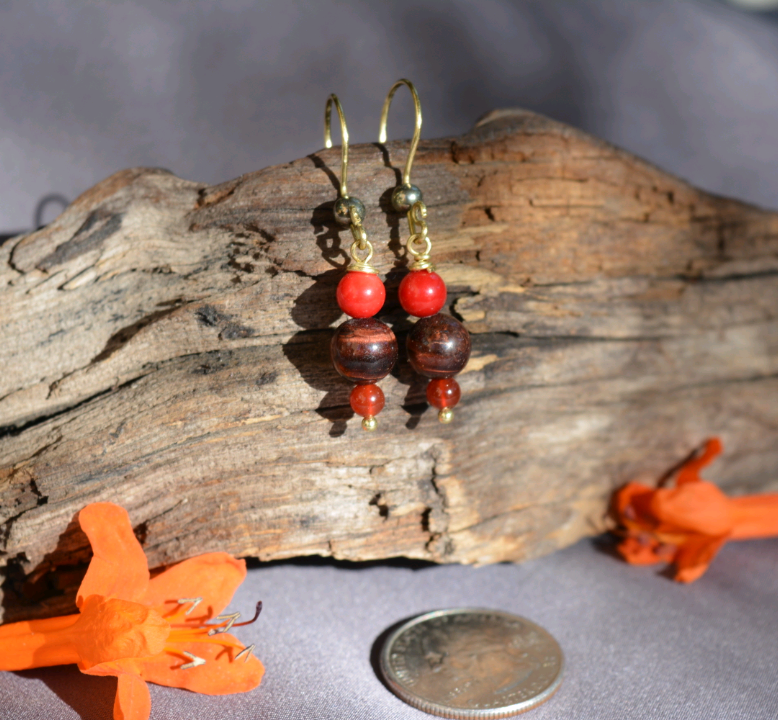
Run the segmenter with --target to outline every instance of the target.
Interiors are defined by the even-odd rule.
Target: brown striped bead
[[[410,363],[416,372],[428,378],[452,377],[464,368],[470,356],[471,346],[469,333],[461,323],[451,316],[439,314],[428,317],[421,318],[414,326],[407,338],[407,348]]]
[[[373,318],[354,318],[343,323],[336,331],[331,342],[331,357],[336,370],[344,377],[358,384],[366,384],[375,382],[388,375],[396,363],[398,355],[398,347],[394,333],[386,324]]]

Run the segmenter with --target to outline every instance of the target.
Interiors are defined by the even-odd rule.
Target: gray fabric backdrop
[[[519,105],[565,120],[650,159],[705,188],[775,207],[778,184],[778,25],[774,17],[756,17],[704,0],[580,0],[576,2],[308,2],[191,1],[77,2],[70,0],[0,2],[0,232],[30,227],[37,199],[53,191],[72,197],[114,171],[132,165],[166,166],[185,178],[215,182],[306,154],[321,147],[321,116],[327,93],[337,91],[344,102],[353,142],[373,141],[383,95],[394,80],[406,74],[418,84],[425,110],[424,136],[460,133],[491,108]],[[704,579],[689,588],[674,584],[652,570],[627,567],[587,541],[553,556],[519,566],[413,568],[395,564],[356,568],[316,563],[280,564],[252,570],[233,606],[247,613],[259,597],[267,606],[259,623],[240,632],[269,668],[261,689],[244,696],[212,698],[152,687],[152,719],[424,718],[385,690],[370,667],[371,646],[382,631],[400,619],[428,609],[457,605],[489,606],[525,614],[555,633],[568,657],[567,677],[557,696],[530,716],[536,718],[662,719],[773,719],[778,717],[778,540],[729,545]],[[0,719],[110,718],[115,680],[83,677],[73,667],[0,674]],[[410,107],[403,98],[393,128],[410,128]]]
[[[280,564],[251,570],[231,607],[250,615],[258,598],[266,604],[259,622],[236,632],[245,643],[255,643],[268,672],[261,686],[252,693],[214,698],[151,685],[152,720],[275,720],[326,719],[420,720],[428,716],[402,703],[383,686],[371,667],[372,644],[387,627],[409,616],[431,609],[452,606],[487,606],[521,614],[543,625],[558,639],[566,655],[567,672],[561,688],[549,702],[525,715],[530,720],[770,720],[778,717],[778,540],[728,544],[706,575],[690,587],[673,583],[653,569],[630,567],[586,541],[548,557],[520,565],[501,565],[479,568],[445,566],[416,569],[384,565],[358,569],[314,564]],[[110,720],[116,682],[112,679],[85,677],[74,666],[0,674],[0,719],[5,720]]]

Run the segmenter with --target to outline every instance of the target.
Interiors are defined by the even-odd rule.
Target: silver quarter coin
[[[456,608],[430,612],[406,622],[391,634],[382,649],[380,661],[382,674],[392,691],[410,705],[437,716],[464,720],[505,718],[533,708],[548,700],[558,688],[562,680],[564,660],[560,646],[546,630],[524,618],[500,611],[477,608]]]

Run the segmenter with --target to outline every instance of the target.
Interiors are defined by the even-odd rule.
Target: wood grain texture
[[[463,137],[422,142],[415,162],[414,182],[424,190],[435,261],[449,288],[449,308],[472,332],[473,355],[460,380],[464,394],[453,425],[441,426],[424,402],[424,382],[415,377],[403,355],[394,373],[381,383],[388,400],[377,433],[363,433],[348,406],[349,385],[334,372],[327,353],[332,328],[342,320],[334,293],[345,266],[351,234],[331,221],[340,157],[336,148],[210,188],[153,168],[121,171],[80,196],[51,226],[0,246],[0,425],[0,562],[7,564],[6,613],[26,596],[46,612],[47,595],[68,596],[66,567],[87,561],[89,549],[73,518],[87,502],[111,500],[128,508],[153,567],[216,549],[265,560],[315,554],[356,561],[401,556],[442,562],[485,563],[538,556],[602,530],[607,500],[613,488],[636,477],[654,480],[712,433],[723,437],[726,454],[707,475],[733,493],[776,487],[778,462],[778,215],[700,191],[632,156],[562,124],[523,111],[498,111]],[[402,347],[410,324],[396,299],[404,268],[405,219],[388,210],[408,144],[352,146],[348,186],[367,205],[366,229],[376,248],[375,262],[387,280],[388,298],[382,318],[394,327]]]

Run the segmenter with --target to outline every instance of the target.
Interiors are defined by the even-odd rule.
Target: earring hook
[[[325,130],[324,134],[325,142],[325,148],[332,148],[331,123],[331,108],[334,103],[339,118],[342,140],[342,147],[341,156],[342,166],[339,193],[340,197],[348,199],[347,184],[348,156],[348,134],[344,112],[341,104],[336,94],[332,93],[327,100],[325,110]]]
[[[386,98],[382,109],[379,132],[379,138],[378,142],[382,144],[386,142],[387,138],[387,118],[390,106],[395,92],[403,85],[407,86],[411,93],[414,102],[415,120],[414,131],[408,155],[402,177],[403,185],[410,186],[410,177],[412,165],[420,138],[422,123],[422,116],[420,100],[414,84],[410,80],[404,79],[400,79],[391,88]]]

